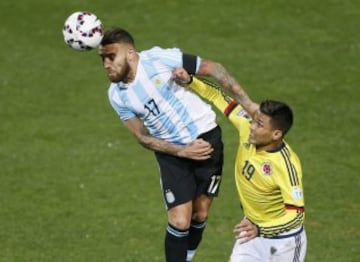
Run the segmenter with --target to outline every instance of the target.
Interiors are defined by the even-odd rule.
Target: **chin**
[[[118,79],[120,78],[115,76],[114,76],[110,76],[108,77],[111,82],[116,83],[122,81]]]

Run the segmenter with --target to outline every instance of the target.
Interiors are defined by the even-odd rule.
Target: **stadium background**
[[[134,35],[139,50],[158,45],[164,47],[181,47],[184,51],[220,62],[232,72],[255,100],[274,98],[286,101],[293,107],[295,114],[295,126],[286,139],[298,153],[303,163],[307,217],[308,248],[307,261],[360,261],[359,128],[360,37],[359,32],[360,2],[353,0],[284,1],[232,0],[163,1],[157,0],[87,1],[3,0],[0,4],[0,60],[0,115],[1,119],[0,166],[0,262],[45,261],[57,262],[138,261],[163,261],[163,237],[166,220],[159,188],[157,169],[152,153],[141,148],[122,126],[108,103],[106,94],[108,83],[96,52],[78,52],[70,49],[63,42],[61,31],[65,18],[74,11],[87,10],[96,13],[107,28],[116,25],[124,26]],[[221,195],[214,203],[205,237],[195,261],[212,262],[227,261],[234,241],[232,226],[242,217],[233,180],[233,163],[237,142],[235,129],[219,114],[219,120],[224,132],[226,158]]]

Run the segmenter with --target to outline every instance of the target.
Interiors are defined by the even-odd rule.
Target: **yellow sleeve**
[[[224,93],[219,86],[206,80],[201,80],[193,76],[193,81],[187,86],[198,94],[203,98],[209,101],[232,122],[235,127],[240,131],[241,121],[245,120],[248,121],[249,117],[244,109],[233,99],[229,96]]]
[[[197,93],[202,97],[214,104],[221,112],[224,112],[229,105],[233,102],[233,99],[222,92],[222,90],[217,86],[205,80],[201,80],[195,77],[193,77],[193,81],[188,85],[189,88]]]

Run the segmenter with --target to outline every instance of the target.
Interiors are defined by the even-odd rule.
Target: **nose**
[[[252,132],[255,128],[255,123],[253,122],[252,121],[250,125],[250,129]]]
[[[105,68],[109,68],[111,64],[111,60],[108,58],[104,58],[103,63],[103,67]]]

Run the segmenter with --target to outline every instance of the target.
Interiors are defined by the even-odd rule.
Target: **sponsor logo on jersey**
[[[297,187],[293,188],[293,189],[291,194],[294,200],[299,200],[303,198],[303,193],[301,189]]]
[[[267,162],[266,162],[262,164],[261,169],[263,173],[263,174],[268,176],[272,174],[273,170],[271,163]]]
[[[167,189],[165,192],[165,194],[166,200],[169,204],[174,203],[175,199],[175,197],[173,193],[170,189]]]

